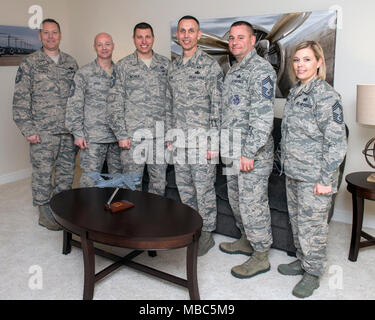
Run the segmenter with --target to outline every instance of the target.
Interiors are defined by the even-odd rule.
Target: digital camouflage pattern
[[[327,253],[328,225],[327,220],[332,201],[332,195],[314,195],[313,190],[316,183],[307,182],[293,179],[286,176],[286,184],[287,200],[289,216],[293,233],[294,244],[297,250],[296,255],[301,262],[302,268],[307,272],[316,276],[322,276],[327,264]]]
[[[78,66],[75,60],[67,54],[60,52],[59,64],[55,64],[41,49],[23,59],[18,69],[16,79],[13,102],[13,119],[23,135],[27,137],[35,135],[45,131],[54,134],[68,133],[65,123],[66,104],[68,99],[73,78]]]
[[[48,203],[52,195],[71,187],[73,181],[75,162],[75,150],[72,137],[65,126],[66,105],[74,75],[78,67],[76,61],[69,55],[60,51],[60,56],[57,64],[46,54],[41,49],[23,59],[17,71],[13,101],[13,119],[23,135],[27,137],[39,135],[41,142],[37,144],[30,144],[30,157],[33,170],[32,177],[33,205],[43,205]],[[54,182],[51,180],[53,169],[55,169]]]
[[[243,156],[249,159],[254,159],[254,169],[249,172],[238,171],[236,175],[227,175],[228,198],[238,226],[243,234],[247,237],[255,251],[262,252],[268,251],[272,244],[271,219],[268,198],[268,181],[273,165],[273,139],[271,134],[273,126],[276,75],[271,65],[265,60],[256,54],[255,48],[245,56],[241,62],[237,63],[230,68],[225,78],[223,90],[223,106],[221,130],[229,130],[229,138],[233,129],[241,130],[241,138],[239,142],[229,139],[230,146],[226,145],[221,140],[221,151],[224,147],[229,154],[222,154],[225,163],[230,165],[229,160],[234,160],[233,149],[233,143],[239,143],[241,152],[236,160],[239,161],[239,157]]]
[[[223,80],[223,72],[216,60],[198,48],[192,57],[184,65],[182,56],[175,59],[172,63],[168,73],[168,83],[170,88],[172,108],[170,116],[172,120],[168,122],[169,129],[174,128],[181,129],[185,136],[185,140],[182,145],[175,144],[176,147],[187,147],[196,145],[194,142],[190,141],[188,131],[192,129],[202,129],[207,134],[210,129],[219,129],[220,124],[221,102],[221,96]],[[212,145],[212,150],[216,147]]]
[[[132,139],[136,130],[148,129],[152,133],[154,138],[156,138],[156,122],[166,122],[167,109],[170,105],[166,101],[167,77],[168,67],[170,63],[168,59],[154,52],[151,64],[149,69],[139,58],[135,51],[134,53],[120,60],[115,67],[116,77],[111,87],[107,102],[108,120],[110,126],[115,134],[117,140]],[[165,134],[165,132],[161,132],[160,136]]]
[[[166,58],[154,52],[152,58],[150,68],[138,58],[137,52],[134,53],[124,58],[117,63],[115,69],[116,77],[111,87],[107,102],[107,118],[110,126],[114,132],[117,140],[131,139],[132,141],[130,150],[124,149],[121,150],[121,160],[123,173],[143,173],[144,168],[146,161],[150,179],[148,192],[164,195],[166,182],[166,169],[167,165],[164,160],[164,140],[168,109],[170,105],[167,101],[166,95],[167,87],[167,74],[170,61]],[[145,144],[144,152],[147,154],[144,160],[134,156],[134,152],[141,142],[135,140],[135,132],[140,139],[144,132],[144,139],[151,140],[149,145]],[[162,157],[162,161],[156,161],[155,156],[156,148],[155,144],[159,139],[163,139]],[[158,124],[162,123],[164,126],[163,130],[157,130]],[[154,160],[147,162],[149,157]],[[137,188],[141,189],[142,185]]]
[[[257,55],[254,48],[241,62],[233,65],[229,70],[226,75],[224,83],[222,105],[223,105],[221,129],[229,129],[229,134],[234,129],[241,129],[241,155],[247,158],[256,160],[273,158],[273,139],[271,134],[273,126],[274,110],[275,86],[277,81],[275,72],[270,64],[264,59]],[[222,140],[221,150],[225,150],[226,146],[231,155],[233,148],[232,139],[229,139],[230,146],[224,145]]]
[[[326,82],[317,78],[312,80],[304,86],[299,83],[291,89],[286,102],[281,129],[282,134],[281,147],[282,164],[286,175],[286,184],[288,207],[295,245],[297,249],[297,256],[301,261],[303,269],[309,273],[318,276],[323,274],[326,264],[326,249],[328,237],[328,226],[327,219],[332,201],[332,196],[337,190],[339,167],[345,156],[347,147],[345,127],[340,95]],[[314,187],[316,183],[332,187],[332,193],[325,195],[314,195]]]
[[[115,75],[113,71],[109,76],[106,71],[102,69],[96,60],[95,60],[79,69],[74,78],[69,99],[68,98],[66,117],[66,126],[75,138],[85,138],[87,143],[88,149],[80,149],[80,165],[82,172],[80,183],[80,187],[89,187],[94,186],[94,182],[87,174],[91,172],[101,172],[103,167],[104,161],[107,160],[108,170],[109,173],[121,173],[120,149],[114,134],[107,122],[106,104],[110,87],[114,83]]]
[[[203,219],[203,231],[212,231],[216,229],[216,195],[214,185],[216,177],[216,165],[209,163],[200,165],[196,159],[196,164],[188,164],[188,147],[197,148],[196,144],[189,140],[189,129],[203,129],[203,134],[207,134],[209,129],[219,129],[220,123],[220,106],[223,76],[223,72],[216,60],[198,48],[192,57],[184,65],[182,56],[177,58],[172,62],[168,74],[168,84],[170,88],[170,97],[172,108],[170,116],[172,120],[168,121],[169,129],[174,128],[180,129],[184,133],[185,141],[181,141],[181,145],[175,143],[174,147],[183,148],[186,158],[183,164],[175,163],[176,182],[182,202],[197,210]],[[214,150],[209,144],[207,148]]]
[[[282,163],[286,175],[294,179],[309,182],[318,182],[325,186],[333,185],[333,192],[336,192],[337,186],[339,167],[345,157],[347,145],[343,112],[340,95],[325,81],[316,78],[304,86],[298,84],[292,88],[288,96],[284,111],[281,129],[282,134],[281,147]]]
[[[66,126],[75,138],[86,138],[86,141],[97,143],[110,143],[117,142],[116,138],[109,126],[107,122],[106,107],[109,90],[112,83],[114,82],[115,74],[108,75],[106,71],[102,69],[96,60],[79,69],[75,76],[67,106],[66,117]]]

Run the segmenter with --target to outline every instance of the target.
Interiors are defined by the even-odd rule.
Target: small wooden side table
[[[364,207],[364,199],[375,200],[375,183],[367,182],[367,177],[373,172],[356,172],[348,174],[345,178],[347,185],[347,190],[352,194],[353,212],[353,216],[352,231],[350,248],[349,255],[349,261],[356,261],[358,256],[359,249],[365,247],[375,245],[375,238],[362,230]],[[361,237],[365,238],[367,241],[361,241]]]

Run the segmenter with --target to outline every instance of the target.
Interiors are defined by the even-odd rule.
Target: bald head
[[[94,45],[99,41],[105,39],[107,41],[109,41],[113,43],[113,40],[110,34],[103,32],[98,34],[97,34],[94,39]]]
[[[103,32],[96,35],[94,41],[94,50],[96,51],[98,59],[103,59],[108,60],[106,59],[112,60],[112,54],[114,49],[114,45],[112,37],[107,33]]]

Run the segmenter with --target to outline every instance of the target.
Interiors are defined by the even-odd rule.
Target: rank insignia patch
[[[337,102],[332,106],[333,118],[333,119],[336,123],[341,124],[343,123],[343,110],[341,104],[338,102]]]
[[[273,82],[270,77],[271,76],[267,76],[262,82],[262,93],[263,97],[268,98],[266,99],[271,99],[273,96]]]

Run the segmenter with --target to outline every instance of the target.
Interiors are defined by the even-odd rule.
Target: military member
[[[285,275],[303,275],[302,279],[293,289],[293,295],[302,298],[312,295],[314,290],[319,287],[319,277],[323,275],[326,264],[326,251],[328,231],[328,224],[327,220],[332,201],[332,195],[337,192],[339,167],[345,157],[347,144],[341,99],[340,95],[325,81],[326,73],[326,67],[323,51],[320,45],[314,41],[306,41],[297,45],[292,56],[291,66],[292,72],[298,82],[290,91],[284,110],[281,130],[282,134],[281,148],[282,162],[286,178],[286,184],[288,208],[293,234],[295,247],[297,248],[297,260],[289,264],[279,265],[278,271]]]
[[[168,79],[171,92],[173,126],[183,131],[185,138],[181,145],[176,140],[172,147],[170,140],[168,144],[169,148],[182,149],[184,156],[182,161],[175,161],[175,168],[176,182],[182,202],[188,205],[199,212],[203,219],[203,226],[198,248],[198,256],[203,255],[214,246],[212,231],[216,229],[216,195],[214,186],[216,175],[216,165],[211,158],[214,151],[218,151],[211,140],[203,147],[194,143],[195,137],[200,135],[188,136],[195,128],[195,134],[201,130],[203,136],[211,130],[218,129],[220,118],[220,104],[223,73],[217,61],[198,48],[198,41],[201,36],[198,20],[191,16],[184,16],[179,20],[177,28],[177,39],[183,50],[183,55],[174,60],[169,70]],[[202,162],[201,151],[204,155]]]
[[[106,112],[106,103],[109,89],[114,82],[115,76],[113,72],[114,65],[112,61],[112,55],[114,48],[114,44],[111,36],[106,33],[99,33],[94,40],[94,49],[98,57],[92,62],[79,69],[74,78],[74,82],[72,86],[71,94],[68,100],[66,116],[66,126],[74,136],[74,142],[80,149],[80,165],[82,169],[82,174],[80,184],[84,187],[94,186],[95,182],[86,175],[92,172],[101,172],[105,159],[107,162],[109,173],[121,173],[120,150],[115,136],[107,123]]]
[[[164,160],[164,146],[165,124],[168,105],[166,101],[167,79],[167,72],[170,61],[165,57],[160,55],[153,51],[154,35],[151,25],[143,22],[136,25],[133,31],[133,40],[136,48],[135,52],[119,61],[116,65],[116,78],[110,91],[107,108],[109,125],[113,130],[121,149],[121,160],[124,173],[131,172],[143,174],[146,162],[149,175],[149,192],[164,196],[166,183],[166,164]]]
[[[59,230],[60,228],[53,218],[49,203],[52,194],[71,188],[73,180],[75,161],[75,150],[72,136],[65,127],[65,117],[66,105],[74,75],[78,67],[76,61],[69,55],[59,50],[60,41],[62,37],[59,24],[54,19],[46,19],[42,22],[39,34],[39,38],[42,43],[42,49],[24,58],[21,63],[16,76],[13,104],[13,119],[20,130],[30,144],[30,153],[32,168],[32,184],[33,205],[39,207],[39,224],[51,230]],[[54,181],[52,181],[52,173],[54,169]]]
[[[240,145],[237,159],[233,155],[223,152],[221,153],[225,164],[239,166],[236,174],[227,175],[228,195],[230,204],[238,226],[242,234],[240,239],[232,243],[221,243],[219,247],[222,251],[231,254],[244,254],[251,257],[241,265],[233,267],[231,271],[232,275],[238,278],[249,278],[270,270],[268,253],[272,243],[271,220],[268,199],[268,181],[273,165],[273,139],[271,134],[273,126],[274,113],[273,109],[275,93],[276,75],[271,65],[264,59],[258,56],[254,47],[256,39],[252,25],[245,21],[237,21],[231,25],[229,36],[229,50],[236,59],[236,63],[229,69],[224,82],[222,105],[222,132],[226,131],[242,130],[238,141],[232,139],[231,143]]]

